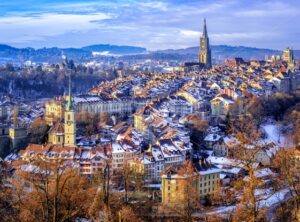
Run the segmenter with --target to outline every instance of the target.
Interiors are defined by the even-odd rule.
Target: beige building
[[[187,201],[189,197],[193,198],[193,199],[198,197],[199,195],[199,184],[198,175],[196,172],[186,175],[182,175],[178,174],[179,168],[180,167],[171,167],[167,169],[166,170],[161,177],[161,186],[162,204],[170,206],[174,205],[179,206]],[[189,196],[188,195],[193,195],[191,196],[193,197]]]
[[[16,105],[14,108],[14,118],[13,127],[12,125],[9,129],[9,137],[11,141],[11,149],[13,150],[17,149],[18,150],[25,148],[27,144],[27,131],[25,127],[21,126],[18,122],[18,108]]]
[[[215,167],[211,164],[207,162],[200,162],[198,171],[199,177],[198,176],[199,182],[199,191],[200,197],[204,197],[208,195],[212,195],[216,189],[220,182],[220,176],[221,170]]]
[[[63,145],[64,143],[64,124],[60,122],[57,122],[56,124],[51,127],[48,133],[48,143],[56,145]]]
[[[51,100],[50,102],[46,103],[45,108],[46,108],[45,115],[45,119],[47,124],[51,126],[52,126],[54,122],[61,120],[64,118],[64,103],[62,99],[57,99],[59,100]]]
[[[187,192],[192,192],[195,196],[192,198],[198,197],[203,198],[208,195],[212,195],[216,189],[220,182],[220,176],[221,170],[217,168],[209,162],[205,161],[200,161],[199,163],[194,165],[195,173],[189,173],[185,174],[179,173],[180,166],[174,166],[167,168],[161,177],[162,203],[167,205],[172,204],[179,204],[183,202],[187,197]]]

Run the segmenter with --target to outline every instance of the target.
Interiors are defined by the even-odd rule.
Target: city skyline
[[[226,44],[235,46],[239,45],[263,48],[282,49],[287,47],[300,48],[300,44],[297,40],[298,31],[295,26],[295,21],[300,18],[300,3],[292,0],[288,1],[239,1],[235,0],[225,1],[203,1],[187,0],[146,1],[122,0],[112,1],[78,0],[72,1],[68,0],[56,1],[41,0],[41,1],[30,0],[25,4],[20,4],[20,0],[4,1],[0,5],[0,28],[2,32],[0,39],[0,44],[7,44],[18,47],[25,47],[29,46],[34,48],[55,46],[60,47],[80,47],[93,44],[107,44],[140,46],[152,50],[198,46],[202,30],[202,21],[206,17],[212,45]]]

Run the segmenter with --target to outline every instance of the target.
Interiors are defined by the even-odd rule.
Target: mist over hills
[[[197,60],[197,58],[199,47],[191,47],[183,49],[173,49],[153,51],[149,51],[145,48],[132,46],[121,46],[105,44],[100,44],[96,45],[93,45],[80,48],[58,48],[58,47],[34,49],[29,47],[25,48],[17,48],[7,45],[0,45],[0,63],[21,63],[29,60],[34,62],[41,63],[41,62],[56,63],[61,61],[62,55],[66,55],[67,57],[76,61],[76,62],[87,61],[91,59],[99,59],[97,60],[119,57],[123,59],[155,59],[168,60],[190,61]],[[221,61],[227,58],[240,57],[246,60],[253,59],[264,59],[266,55],[270,56],[274,54],[282,54],[282,51],[278,50],[256,48],[252,47],[219,45],[211,46],[213,59]],[[294,53],[296,58],[300,58],[300,50],[295,50]]]

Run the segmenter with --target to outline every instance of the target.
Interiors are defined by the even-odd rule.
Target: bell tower
[[[71,74],[70,72],[69,79],[69,94],[67,98],[66,111],[65,109],[64,120],[64,145],[67,146],[76,146],[76,117],[75,110],[72,103],[72,95],[71,90],[72,92],[71,85]]]
[[[211,51],[209,43],[209,39],[208,37],[206,23],[206,19],[204,19],[204,24],[203,31],[202,35],[200,39],[199,59],[199,63],[203,64],[205,68],[211,68],[212,64],[211,59]]]

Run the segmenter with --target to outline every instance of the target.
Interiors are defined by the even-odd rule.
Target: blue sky
[[[224,0],[218,1],[214,0],[155,0],[151,1],[143,0],[0,0],[0,43],[21,47],[49,47],[53,46],[64,47],[79,47],[87,45],[104,43],[122,45],[142,46],[152,50],[174,48],[183,48],[198,45],[204,16],[207,18],[208,32],[212,44],[240,45],[267,48],[282,49],[286,47],[300,48],[300,30],[298,26],[300,19],[300,0]]]

